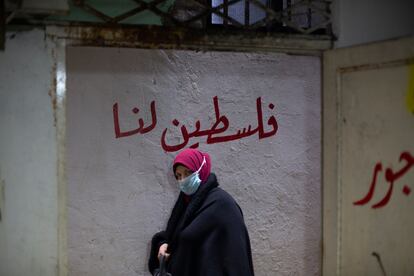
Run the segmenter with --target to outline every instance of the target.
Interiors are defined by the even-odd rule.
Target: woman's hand
[[[159,249],[158,256],[159,260],[162,255],[165,256],[165,257],[167,260],[170,255],[171,254],[167,253],[168,245],[169,244],[165,243],[161,245]]]

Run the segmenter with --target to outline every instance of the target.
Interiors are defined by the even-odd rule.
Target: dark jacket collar
[[[181,192],[175,204],[168,222],[166,231],[169,243],[170,243],[169,247],[172,251],[175,246],[176,239],[179,232],[191,222],[194,218],[197,211],[201,206],[205,200],[208,194],[211,190],[219,186],[215,173],[210,173],[210,174],[206,182],[201,184],[199,188],[195,194],[191,198],[190,202],[187,204],[184,198],[185,194]]]
[[[213,189],[219,186],[216,176],[214,173],[210,173],[210,174],[206,182],[201,184],[199,188],[195,194],[193,195],[185,213],[184,224],[184,226],[188,224],[188,222],[192,220],[195,213],[201,206],[206,198],[209,192]]]

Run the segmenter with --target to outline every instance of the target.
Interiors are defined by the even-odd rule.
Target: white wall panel
[[[414,244],[412,238],[413,226],[412,219],[413,207],[412,186],[414,174],[414,131],[414,69],[412,61],[414,56],[413,37],[396,40],[327,52],[324,56],[324,114],[323,199],[324,225],[323,232],[324,252],[323,271],[324,275],[413,275],[414,269],[410,252]]]
[[[0,200],[1,217],[0,224],[0,275],[11,276],[31,275],[44,276],[57,275],[58,238],[57,161],[57,142],[52,95],[54,91],[53,82],[53,67],[52,51],[43,31],[34,30],[25,32],[7,32],[6,50],[0,53]]]
[[[381,265],[385,268],[387,275],[414,275],[414,265],[412,264],[411,251],[414,246],[412,235],[414,228],[412,217],[414,210],[412,193],[414,178],[414,114],[408,111],[406,103],[410,74],[410,67],[404,64],[394,66],[384,66],[369,70],[358,70],[343,74],[341,80],[341,102],[343,122],[341,133],[342,140],[341,147],[340,183],[341,193],[341,238],[340,243],[341,265],[341,275],[361,275],[382,274]],[[381,262],[374,255],[380,256]],[[414,80],[414,74],[410,77]]]
[[[166,152],[161,145],[162,132],[167,129],[167,143],[178,144],[184,140],[179,128],[184,125],[192,132],[198,119],[203,130],[210,129],[216,120],[213,98],[218,97],[220,113],[228,118],[230,125],[224,135],[231,135],[251,124],[251,130],[258,125],[256,100],[260,97],[265,132],[273,129],[267,123],[269,118],[274,115],[278,124],[277,134],[260,140],[258,132],[229,142],[206,144],[207,136],[192,137],[185,147],[199,142],[199,149],[211,153],[213,168],[222,187],[235,197],[242,207],[251,238],[256,275],[320,275],[321,253],[320,143],[321,139],[320,60],[316,57],[292,56],[281,54],[261,54],[124,49],[80,48],[73,47],[67,50],[68,72],[67,124],[68,230],[69,275],[146,275],[146,264],[149,252],[149,242],[153,234],[164,227],[178,192],[171,168],[173,158],[177,152]],[[150,104],[154,100],[157,119],[155,127],[146,133],[141,133],[115,139],[113,105],[118,104],[120,126],[122,131],[137,129],[140,117],[147,127],[151,122]],[[172,122],[175,118],[181,123],[176,127]],[[136,115],[132,110],[136,107],[140,110]],[[274,110],[268,107],[273,102]]]

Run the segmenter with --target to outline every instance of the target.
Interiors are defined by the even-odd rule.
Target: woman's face
[[[182,165],[178,165],[175,170],[175,176],[178,181],[182,180],[193,173],[193,172],[186,167]]]

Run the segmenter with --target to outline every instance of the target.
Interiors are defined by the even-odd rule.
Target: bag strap
[[[165,276],[167,275],[166,272],[166,259],[164,255],[161,255],[160,258],[160,263],[159,274],[157,275],[161,276]]]

